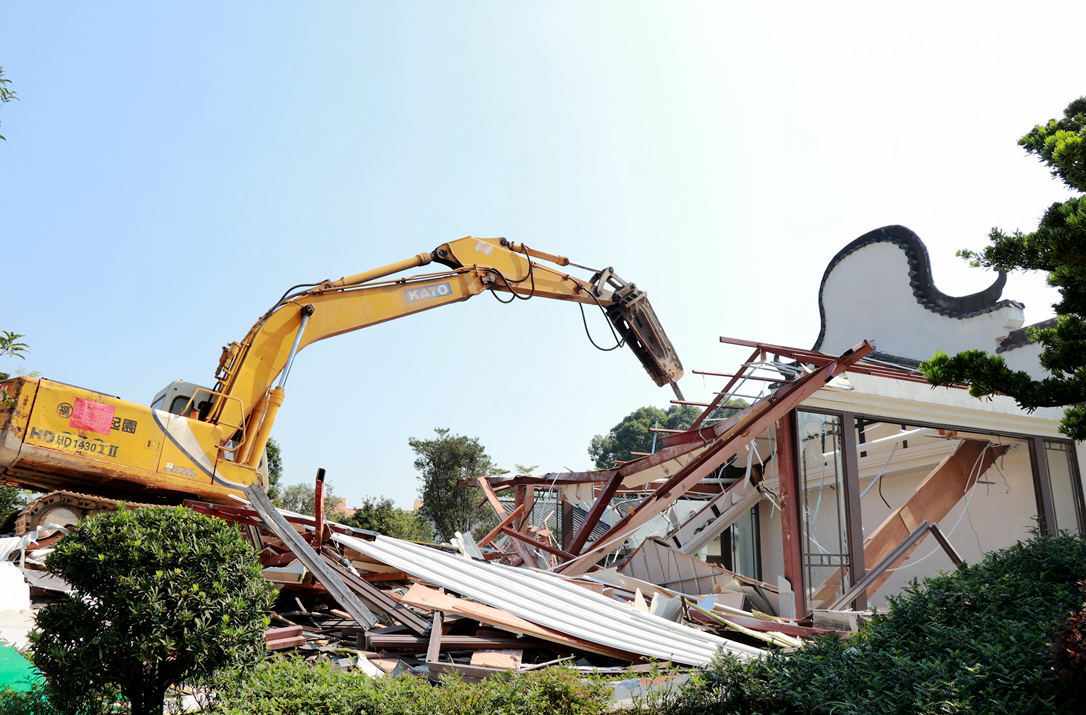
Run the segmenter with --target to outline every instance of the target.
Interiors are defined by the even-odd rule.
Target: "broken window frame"
[[[862,575],[862,540],[860,551],[860,564],[856,564],[856,552],[853,535],[860,528],[853,516],[853,506],[858,506],[857,500],[850,499],[850,482],[856,481],[849,476],[856,474],[855,459],[848,459],[850,446],[855,457],[855,437],[848,439],[848,429],[854,430],[854,420],[850,413],[802,408],[796,408],[794,467],[796,471],[795,482],[798,486],[799,512],[801,535],[799,542],[802,579],[802,594],[804,609],[808,609],[809,599],[808,586],[825,580],[814,576],[814,569],[830,567],[840,569],[843,576],[842,588],[846,590],[857,577]],[[807,500],[810,487],[804,467],[804,451],[802,442],[804,430],[803,415],[814,415],[833,418],[837,423],[837,450],[826,447],[832,441],[825,438],[833,433],[823,433],[821,449],[823,454],[829,451],[836,451],[846,457],[835,461],[835,498],[837,502],[837,527],[840,553],[811,554],[806,546],[811,540],[810,508]]]
[[[806,497],[801,439],[800,414],[805,413],[837,417],[840,421],[842,448],[845,458],[841,461],[846,511],[849,583],[853,583],[867,572],[862,560],[864,538],[860,508],[858,471],[858,423],[878,422],[904,424],[901,418],[874,414],[806,407],[801,405],[793,410],[793,454],[791,479],[798,488],[800,538],[796,543],[799,553],[801,583],[791,585],[798,592],[804,614],[812,612],[807,591],[811,577],[805,545],[808,537],[806,511],[803,507]],[[1079,534],[1086,533],[1086,502],[1077,452],[1074,441],[1013,432],[1003,432],[965,426],[908,419],[909,427],[953,431],[1023,441],[1028,444],[1035,492],[1035,509],[1041,534],[1058,535],[1049,463],[1049,445],[1061,445],[1061,450],[1068,456]],[[852,605],[857,611],[866,608],[866,596],[861,595]],[[790,557],[784,554],[786,564]]]
[[[1065,440],[1043,439],[1043,451],[1047,476],[1049,483],[1049,491],[1052,495],[1052,533],[1064,531],[1074,534],[1086,534],[1086,503],[1084,503],[1081,476],[1078,466],[1077,454],[1074,442]],[[1053,465],[1053,452],[1061,453],[1066,461],[1067,474],[1057,477]],[[1070,499],[1075,524],[1065,524],[1060,514],[1061,505]],[[1061,480],[1066,479],[1070,482],[1070,495],[1065,493],[1058,495],[1055,488],[1057,479]]]

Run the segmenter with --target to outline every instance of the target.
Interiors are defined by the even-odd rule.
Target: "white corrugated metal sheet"
[[[655,658],[693,665],[707,664],[721,647],[741,657],[763,654],[760,650],[626,607],[614,600],[565,582],[561,577],[527,569],[471,560],[408,542],[381,536],[372,542],[334,533],[334,539],[376,560],[484,604],[499,608],[536,623],[588,641]]]

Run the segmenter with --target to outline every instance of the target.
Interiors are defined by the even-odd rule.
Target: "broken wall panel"
[[[958,432],[952,437],[969,438],[974,441],[993,439],[995,449],[1007,448],[990,467],[974,479],[975,485],[967,492],[963,489],[955,504],[935,521],[949,542],[967,563],[977,563],[990,551],[1007,547],[1030,536],[1038,510],[1033,487],[1028,445],[1024,441],[1011,438]],[[906,445],[900,444],[880,484],[874,482],[875,474],[888,462],[888,452],[874,455],[882,464],[877,466],[874,474],[861,470],[860,482],[861,490],[871,487],[863,502],[864,530],[870,535],[899,507],[909,502],[930,473],[958,444],[958,440],[937,431],[915,439],[916,453],[908,454],[914,447],[914,438]],[[957,567],[932,536],[927,536],[906,559],[888,571],[880,585],[868,593],[870,606],[884,607],[887,596],[899,593],[913,578],[922,578],[953,570]]]
[[[720,591],[732,591],[747,595],[758,609],[778,613],[779,605],[776,589],[766,584],[742,577],[714,566],[707,562],[669,547],[666,543],[658,539],[647,539],[619,568],[619,574],[641,580],[669,590],[692,596],[716,593]]]

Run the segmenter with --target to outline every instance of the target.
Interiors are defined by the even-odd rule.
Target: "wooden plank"
[[[299,636],[302,634],[303,626],[290,626],[288,627],[268,629],[265,633],[265,640],[269,642],[271,641]]]
[[[502,533],[502,528],[508,526],[524,512],[524,506],[522,504],[506,517],[500,524],[487,534],[477,543],[478,547],[483,548],[489,544],[498,536]]]
[[[475,666],[511,670],[519,668],[522,662],[523,656],[523,650],[507,649],[506,650],[478,651],[473,653],[470,665]]]
[[[588,540],[595,526],[610,504],[611,500],[622,481],[624,477],[616,470],[609,479],[586,516],[581,528],[575,535],[569,547],[569,553],[578,555]]]
[[[306,641],[305,637],[300,635],[266,642],[266,646],[267,650],[272,652],[294,648],[304,645]]]
[[[929,523],[925,521],[917,525],[906,538],[872,568],[847,591],[832,604],[830,610],[850,609],[854,603],[867,602],[862,596],[882,574],[897,563],[915,548],[929,531]]]
[[[964,440],[956,452],[946,457],[920,484],[906,503],[891,513],[864,542],[863,555],[866,563],[878,563],[902,543],[920,522],[938,523],[956,506],[977,481],[1009,447],[1005,445],[994,445],[984,440]],[[836,573],[826,580],[811,599],[816,608],[828,608],[838,597],[840,590],[840,574]],[[886,572],[867,588],[868,594],[874,594],[892,573]],[[919,542],[902,557],[907,557]],[[913,529],[907,527],[911,522]]]
[[[435,663],[427,663],[431,675],[447,675],[458,678],[469,684],[476,684],[491,677],[506,675],[512,671],[496,668],[488,668],[450,663]]]
[[[483,492],[487,500],[498,516],[503,522],[507,515],[505,509],[489,484],[486,478],[477,480],[478,486]],[[536,562],[524,544],[517,540],[513,540],[513,545],[518,555],[526,564],[530,564],[534,566]]]
[[[416,583],[400,600],[415,607],[460,615],[510,631],[538,638],[547,641],[624,660],[640,662],[642,658],[636,654],[598,644],[568,635],[556,630],[539,625],[503,610],[447,595]]]
[[[427,649],[427,662],[437,662],[437,654],[441,651],[513,649],[542,649],[551,647],[548,642],[535,638],[518,638],[512,634],[501,636],[436,635],[440,629],[435,617],[435,626],[428,637],[419,636],[411,634],[376,634],[370,631],[368,638],[374,650],[389,650],[421,652],[423,648]],[[441,616],[440,611],[435,616]]]
[[[561,550],[527,535],[518,532],[507,526],[502,528],[502,532],[513,539],[523,541],[526,545],[530,544],[532,547],[539,548],[546,552],[557,556],[562,559],[569,560],[575,558],[573,554]]]
[[[403,581],[408,579],[407,575],[404,571],[374,572],[367,572],[363,571],[358,576],[363,580],[369,582],[396,581]]]
[[[438,662],[442,645],[443,615],[441,612],[435,612],[428,641],[428,646],[426,654],[426,662],[429,664]],[[374,640],[382,636],[370,633],[369,640],[374,648],[383,648]],[[420,636],[418,640],[423,640]]]
[[[763,632],[776,632],[795,637],[811,638],[818,635],[836,633],[848,636],[849,631],[836,631],[829,629],[815,628],[787,623],[783,623],[739,616],[723,613],[713,613],[719,618],[752,630]],[[694,609],[690,609],[691,618],[705,624],[714,626],[719,625],[715,620]]]

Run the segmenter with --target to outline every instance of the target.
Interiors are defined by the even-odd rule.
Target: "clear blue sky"
[[[20,98],[0,110],[0,257],[3,267],[0,329],[23,333],[32,348],[26,366],[52,378],[145,403],[171,379],[211,384],[221,346],[237,339],[291,285],[348,275],[410,256],[464,235],[502,236],[591,265],[608,265],[646,290],[688,369],[731,371],[740,356],[717,343],[720,334],[809,347],[818,334],[817,288],[827,262],[845,243],[882,224],[905,224],[929,245],[938,287],[949,294],[973,293],[993,278],[953,257],[955,249],[981,246],[990,227],[1030,230],[1046,205],[1067,195],[1016,143],[1017,138],[1082,94],[1080,45],[1039,29],[1079,15],[1080,4],[1036,4],[1029,11],[939,3],[881,4],[556,2],[61,4],[4,1],[0,6],[0,63]],[[503,307],[486,294],[462,304],[322,342],[299,355],[274,434],[282,444],[289,482],[309,481],[320,466],[350,502],[382,493],[409,507],[417,486],[407,439],[441,427],[480,438],[499,465],[538,464],[541,471],[586,468],[588,442],[641,404],[667,405],[671,391],[657,389],[628,352],[599,353],[587,343],[575,306],[538,300]],[[1026,302],[1029,323],[1048,317],[1053,296],[1037,276],[1012,278],[1003,296]],[[713,386],[692,375],[682,383],[689,399],[706,398]]]

